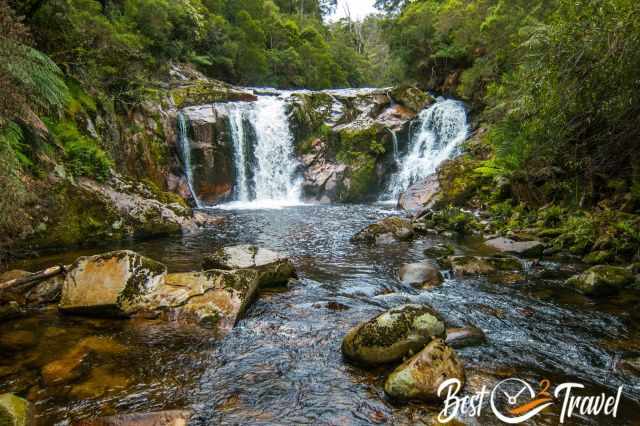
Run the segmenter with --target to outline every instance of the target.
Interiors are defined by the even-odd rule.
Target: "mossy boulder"
[[[296,277],[295,267],[291,261],[279,253],[252,245],[240,245],[236,246],[225,247],[204,258],[203,265],[204,270],[218,269],[223,270],[246,269],[255,269],[259,274],[260,286],[272,286],[285,284],[291,279]]]
[[[131,251],[118,251],[99,255],[79,258],[71,267],[63,284],[61,301],[59,307],[63,312],[89,315],[130,316],[143,308],[145,304],[145,298],[163,284],[167,271],[166,266],[160,263]]]
[[[486,257],[476,256],[450,256],[444,261],[445,265],[449,266],[453,272],[458,277],[481,275],[490,275],[495,274],[500,271],[522,271],[523,267],[519,260],[515,257],[497,256]]]
[[[581,274],[573,276],[566,281],[567,285],[586,295],[593,296],[604,296],[614,294],[618,292],[625,287],[633,284],[635,279],[633,273],[629,270],[625,268],[605,265],[599,265],[591,268]]]
[[[432,246],[425,249],[424,252],[425,255],[434,258],[439,258],[448,256],[453,255],[455,251],[453,247],[449,244],[437,244]]]
[[[145,312],[165,315],[167,319],[173,319],[197,324],[201,326],[215,331],[220,336],[227,334],[241,317],[258,294],[260,274],[254,269],[241,269],[230,271],[215,270],[198,272],[169,274],[166,278],[165,283],[146,298]]]
[[[343,339],[342,346],[342,352],[346,358],[358,363],[366,365],[379,365],[401,360],[404,356],[416,353],[435,337],[444,337],[445,327],[443,320],[437,312],[427,305],[404,305],[390,310],[352,328]]]
[[[190,106],[209,104],[219,102],[246,101],[256,101],[257,97],[252,93],[239,89],[218,81],[210,80],[200,80],[187,84],[180,85],[170,89],[169,95],[178,109]]]
[[[393,89],[390,94],[394,101],[412,110],[417,113],[434,102],[436,101],[429,94],[414,86],[408,85],[401,85]]]
[[[34,424],[33,413],[31,404],[28,401],[13,394],[7,393],[0,395],[0,426],[29,426]]]
[[[599,251],[594,251],[588,254],[583,258],[583,262],[592,265],[600,265],[605,263],[613,259],[613,253],[609,251],[605,250],[597,250]]]
[[[399,271],[400,280],[404,283],[414,287],[426,289],[440,286],[443,283],[444,279],[442,274],[436,266],[427,262],[420,263],[403,264]]]
[[[370,225],[353,236],[351,241],[357,243],[382,244],[395,241],[407,241],[414,237],[414,233],[413,226],[410,220],[397,217],[388,217],[374,224]]]
[[[438,396],[437,392],[440,385],[448,379],[458,379],[463,385],[465,377],[464,367],[453,350],[440,339],[436,339],[429,343],[423,350],[401,365],[387,378],[384,388],[386,394],[395,399],[406,401],[414,400],[427,401],[438,401],[444,399],[446,395]]]

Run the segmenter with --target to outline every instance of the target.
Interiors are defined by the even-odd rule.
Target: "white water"
[[[286,99],[281,96],[260,96],[255,103],[232,103],[215,107],[225,109],[229,116],[231,137],[233,145],[236,174],[236,201],[216,207],[224,209],[254,209],[277,208],[301,204],[302,189],[302,178],[296,175],[298,161],[294,154],[294,143],[286,111]],[[246,125],[252,126],[256,139],[252,145],[246,136],[247,132]],[[253,148],[254,163],[248,164],[247,152]],[[253,171],[253,177],[248,176],[247,167]]]
[[[180,147],[183,165],[188,187],[191,193],[197,208],[202,207],[193,185],[193,173],[191,163],[191,145],[189,137],[187,123],[184,115],[181,111],[177,116],[178,126],[178,142]]]
[[[388,189],[381,199],[394,202],[413,184],[433,173],[442,162],[455,156],[458,152],[460,145],[468,137],[469,129],[466,110],[461,102],[442,99],[420,113],[418,119],[419,129],[410,135],[409,151],[405,157],[400,160],[401,164],[400,169],[391,179]]]

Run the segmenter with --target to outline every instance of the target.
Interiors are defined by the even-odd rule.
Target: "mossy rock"
[[[597,265],[580,274],[567,279],[566,284],[571,287],[584,294],[591,296],[605,296],[615,294],[625,287],[633,284],[635,280],[633,273],[627,268],[604,265]]]
[[[412,110],[417,113],[436,101],[428,94],[415,86],[409,85],[402,85],[392,89],[390,94],[394,101]]]
[[[437,339],[432,341],[419,353],[401,365],[387,378],[384,388],[386,394],[395,399],[406,401],[414,400],[425,401],[439,401],[446,398],[446,394],[438,396],[438,389],[442,383],[450,379],[457,379],[464,386],[465,375],[464,366],[459,360],[454,351],[441,340]]]
[[[483,275],[492,275],[502,271],[522,271],[523,267],[520,261],[516,257],[500,256],[485,257],[477,256],[449,256],[444,262],[445,265],[451,268],[454,274],[459,277]]]
[[[32,408],[30,403],[26,400],[8,393],[0,395],[0,426],[29,426],[34,424]]]
[[[448,244],[437,244],[424,250],[424,254],[431,257],[436,258],[444,257],[448,256],[453,255],[455,251],[452,245]]]
[[[193,83],[179,86],[171,89],[169,94],[173,100],[175,105],[178,109],[190,106],[202,105],[219,102],[248,101],[256,101],[257,97],[251,93],[237,89],[220,82],[205,80]]]
[[[592,265],[599,265],[607,262],[613,259],[613,254],[609,251],[604,250],[595,251],[590,253],[583,258],[583,262]]]
[[[417,352],[435,337],[444,337],[445,331],[444,321],[437,312],[427,305],[405,305],[390,310],[378,316],[351,329],[344,338],[342,344],[342,351],[345,357],[355,362],[366,365],[377,365],[390,363]]]
[[[398,241],[406,241],[411,239],[414,235],[413,225],[410,220],[394,216],[386,218],[379,222],[371,225],[362,230],[352,237],[351,241],[357,243],[379,244],[387,242],[391,240]]]

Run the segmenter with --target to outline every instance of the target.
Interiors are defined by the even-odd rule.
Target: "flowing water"
[[[466,110],[464,104],[458,101],[442,99],[420,113],[414,125],[419,126],[418,130],[413,130],[410,138],[408,152],[400,161],[400,171],[391,177],[387,192],[383,195],[383,199],[394,201],[413,184],[433,173],[442,162],[453,157],[457,154],[462,143],[468,137],[469,129]]]
[[[201,207],[201,204],[194,188],[193,181],[193,174],[191,160],[191,145],[188,133],[188,124],[184,114],[180,112],[177,118],[177,127],[178,143],[180,151],[180,156],[184,171],[186,181],[193,199],[197,207]]]
[[[173,273],[197,269],[203,256],[226,244],[253,243],[280,251],[292,257],[301,278],[286,291],[262,294],[231,333],[220,341],[205,330],[148,320],[116,321],[59,316],[53,311],[0,325],[0,336],[24,330],[36,337],[32,345],[4,353],[0,361],[0,391],[15,391],[34,400],[43,423],[118,413],[188,407],[194,410],[193,424],[324,424],[329,425],[400,424],[430,424],[438,408],[423,404],[395,404],[384,397],[383,385],[390,368],[366,369],[347,363],[340,354],[340,342],[350,327],[392,307],[411,302],[432,304],[452,327],[473,324],[484,330],[489,340],[481,346],[457,350],[466,367],[469,391],[480,390],[478,386],[513,376],[536,382],[545,377],[556,383],[572,380],[587,384],[588,393],[611,392],[623,384],[626,397],[616,424],[640,424],[640,380],[616,368],[617,357],[640,354],[638,294],[626,294],[598,303],[563,289],[561,281],[574,271],[573,264],[543,264],[550,272],[540,273],[540,266],[531,266],[527,283],[514,285],[495,284],[483,278],[449,279],[439,288],[423,292],[402,284],[396,276],[401,263],[425,260],[424,248],[441,240],[431,236],[411,242],[371,247],[352,244],[349,239],[358,229],[396,212],[385,206],[300,206],[280,210],[214,211],[225,219],[224,224],[192,236],[120,245],[165,262]],[[40,376],[42,365],[61,357],[83,338],[98,336],[128,349],[90,359],[93,369],[68,386],[45,385]],[[36,269],[54,264],[71,262],[76,256],[118,247],[104,247],[79,253],[71,253],[19,263],[11,267]],[[538,416],[531,424],[558,424],[558,411],[552,410]],[[476,253],[479,249],[471,242],[454,242],[459,253]],[[612,424],[611,418],[573,420],[567,424]],[[487,410],[479,424],[500,424]]]

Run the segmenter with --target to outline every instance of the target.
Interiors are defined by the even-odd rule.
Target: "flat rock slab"
[[[534,257],[541,256],[545,247],[543,243],[539,241],[516,241],[506,238],[501,237],[487,240],[484,244],[502,253],[514,254],[526,257]]]
[[[399,206],[406,211],[415,215],[423,209],[430,209],[434,207],[442,197],[440,183],[437,174],[433,174],[410,186],[401,196],[399,200]]]

